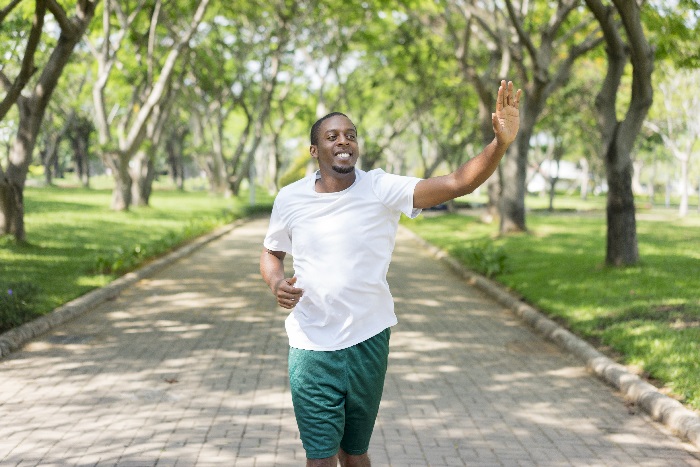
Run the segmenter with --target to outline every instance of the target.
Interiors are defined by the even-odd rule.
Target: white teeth
[[[340,153],[336,156],[342,159],[349,159],[351,157],[350,154],[346,153]]]

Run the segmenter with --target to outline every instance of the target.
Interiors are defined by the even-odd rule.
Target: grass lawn
[[[18,245],[11,236],[0,237],[0,287],[12,288],[6,284],[14,284],[15,291],[0,290],[0,294],[15,293],[14,299],[23,286],[31,285],[32,314],[24,317],[22,321],[47,312],[95,288],[102,286],[146,261],[160,255],[189,240],[246,214],[247,196],[226,199],[209,195],[205,192],[180,192],[173,190],[155,190],[152,196],[150,207],[133,208],[127,212],[110,211],[111,190],[107,188],[88,189],[65,186],[63,187],[25,188],[27,244]],[[7,330],[12,325],[0,313],[0,331]]]
[[[552,213],[535,209],[527,213],[528,233],[498,238],[496,224],[488,225],[480,222],[478,214],[422,216],[413,221],[403,219],[403,224],[474,269],[470,253],[475,246],[482,248],[486,241],[505,256],[506,270],[495,278],[552,318],[599,347],[609,355],[637,369],[692,408],[700,410],[700,215],[694,211],[684,219],[678,219],[676,210],[638,209],[637,221],[640,262],[634,267],[614,268],[604,266],[606,234],[604,203],[594,199],[585,206],[573,199],[570,206],[558,201],[565,209]]]

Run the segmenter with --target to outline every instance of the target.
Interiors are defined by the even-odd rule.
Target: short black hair
[[[310,139],[311,145],[317,145],[318,143],[319,133],[322,122],[329,118],[336,116],[343,116],[349,119],[349,117],[343,113],[339,112],[332,112],[317,120],[313,125],[311,129],[310,135]]]

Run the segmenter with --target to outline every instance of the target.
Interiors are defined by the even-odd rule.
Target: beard
[[[354,171],[354,167],[352,166],[346,167],[336,166],[332,166],[333,171],[340,174],[348,174]]]

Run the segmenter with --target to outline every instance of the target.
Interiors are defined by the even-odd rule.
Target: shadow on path
[[[42,336],[0,362],[0,465],[239,466],[300,466],[305,457],[296,430],[286,376],[287,341],[284,328],[285,311],[278,308],[258,273],[258,259],[267,221],[255,219],[123,292],[119,297]],[[610,389],[585,372],[581,364],[528,330],[508,311],[463,282],[406,236],[400,236],[390,274],[400,324],[393,329],[389,372],[380,414],[370,450],[375,466],[544,465],[700,465],[695,449],[666,433],[642,414],[633,414]]]

